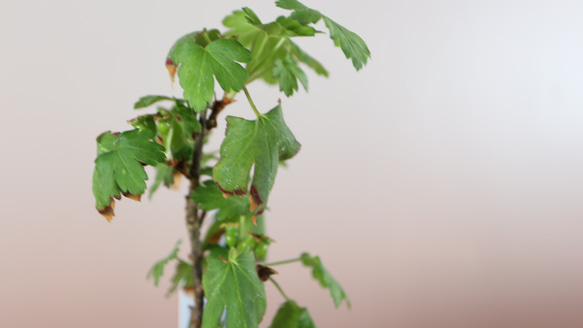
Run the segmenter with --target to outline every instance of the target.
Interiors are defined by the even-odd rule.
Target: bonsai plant
[[[316,327],[307,310],[288,298],[272,276],[276,272],[272,266],[299,261],[308,267],[321,286],[328,289],[337,308],[344,300],[350,306],[348,297],[340,285],[324,267],[319,257],[303,252],[298,258],[270,263],[264,262],[271,240],[264,227],[264,215],[279,166],[297,154],[301,146],[285,122],[280,101],[269,111],[257,109],[246,86],[257,79],[276,85],[288,97],[298,91],[300,83],[307,91],[308,83],[303,67],[311,68],[319,75],[328,76],[328,72],[321,63],[302,50],[292,39],[299,37],[312,37],[322,33],[313,26],[322,19],[331,38],[358,71],[366,64],[370,53],[364,41],[357,35],[318,11],[307,7],[296,0],[279,0],[275,5],[291,12],[288,16],[281,16],[266,24],[249,8],[235,11],[223,20],[226,30],[204,29],[186,35],[177,40],[168,53],[166,65],[173,82],[177,73],[184,98],[151,95],[140,98],[133,108],[141,109],[156,105],[153,113],[141,115],[129,121],[133,129],[122,132],[104,132],[97,139],[97,155],[93,177],[93,189],[97,210],[109,221],[113,219],[115,202],[123,197],[139,201],[146,190],[148,177],[143,166],[150,165],[156,170],[156,177],[150,188],[150,197],[160,185],[171,187],[181,179],[189,180],[189,189],[186,198],[186,225],[190,242],[189,259],[178,258],[179,241],[169,255],[155,264],[148,274],[157,286],[166,264],[172,262],[176,265],[170,292],[182,287],[191,290],[194,295],[190,327],[258,327],[266,310],[265,281],[273,283],[287,301],[280,306],[271,327]],[[242,91],[256,117],[255,121],[227,115],[227,128],[219,153],[207,151],[204,147],[222,112]],[[216,97],[215,80],[222,90],[222,98]],[[203,234],[201,230],[204,221],[208,227]]]

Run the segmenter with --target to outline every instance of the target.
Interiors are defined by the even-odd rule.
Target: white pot
[[[186,292],[183,288],[179,288],[179,302],[178,317],[179,315],[178,322],[178,328],[189,328],[189,325],[191,317],[191,312],[190,307],[194,305],[194,296],[192,292]]]
[[[179,288],[179,302],[178,317],[179,315],[178,322],[178,328],[189,328],[189,325],[191,317],[191,312],[190,307],[194,306],[194,291],[185,291],[184,288]],[[226,324],[226,312],[223,312],[221,319],[223,326]],[[205,297],[204,302],[206,306],[207,300]]]

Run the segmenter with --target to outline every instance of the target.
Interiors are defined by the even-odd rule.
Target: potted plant
[[[306,67],[323,76],[329,75],[321,63],[309,55],[294,42],[294,38],[315,36],[320,33],[313,25],[323,21],[335,46],[339,46],[358,71],[366,64],[370,53],[364,41],[357,35],[319,11],[309,8],[296,0],[279,0],[275,5],[290,12],[288,16],[281,16],[266,24],[249,8],[235,11],[223,20],[226,30],[204,29],[190,33],[178,39],[169,51],[166,63],[172,81],[177,76],[183,91],[183,98],[152,95],[142,97],[134,105],[135,110],[156,106],[154,113],[143,114],[131,120],[132,129],[122,132],[105,132],[97,138],[97,155],[93,177],[93,189],[97,210],[109,221],[113,219],[115,202],[123,197],[139,201],[146,190],[148,177],[143,166],[149,165],[155,168],[156,178],[150,188],[150,197],[161,184],[169,188],[183,178],[189,182],[185,214],[190,246],[189,259],[178,258],[179,240],[169,255],[155,264],[148,274],[157,286],[166,264],[173,262],[175,266],[170,293],[183,287],[195,296],[189,327],[258,327],[267,307],[264,284],[268,280],[276,286],[287,301],[280,306],[271,327],[315,327],[308,311],[289,298],[273,278],[274,266],[298,261],[312,270],[313,277],[330,293],[337,308],[343,300],[349,305],[348,297],[340,285],[324,267],[319,257],[304,253],[294,259],[265,263],[266,255],[272,239],[264,229],[264,215],[279,166],[297,154],[301,147],[284,119],[280,100],[268,111],[256,107],[246,86],[257,79],[276,85],[288,97],[298,91],[300,83],[307,91]],[[227,115],[227,129],[218,154],[207,151],[204,147],[221,114],[239,93],[243,93],[257,119],[248,120]],[[203,233],[201,229],[205,221],[210,222]],[[215,90],[215,80],[223,91]]]

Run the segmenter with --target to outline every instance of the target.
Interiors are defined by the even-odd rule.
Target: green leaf
[[[344,290],[340,285],[324,267],[321,262],[320,258],[317,256],[312,257],[307,253],[302,253],[301,256],[302,263],[307,266],[312,268],[312,273],[313,277],[319,281],[322,287],[328,288],[333,299],[336,309],[342,301],[342,300],[346,300],[348,306],[350,309],[350,303],[348,298]]]
[[[253,10],[247,7],[245,7],[241,10],[245,13],[246,17],[245,17],[247,21],[251,24],[255,25],[259,25],[262,24],[260,19],[259,18]]]
[[[267,304],[264,286],[257,276],[255,259],[251,251],[247,250],[237,256],[236,252],[230,252],[226,263],[214,252],[207,258],[208,268],[203,277],[203,285],[208,301],[204,309],[202,328],[217,328],[224,310],[226,309],[226,328],[246,328],[257,327],[265,312]]]
[[[220,150],[221,158],[213,170],[213,177],[222,191],[228,194],[235,194],[240,195],[249,193],[254,202],[260,209],[257,213],[261,213],[265,207],[277,173],[279,161],[291,158],[299,151],[300,145],[284,121],[281,106],[277,105],[274,109],[252,121],[232,116],[227,117],[228,128]],[[253,165],[254,170],[251,188],[249,189],[250,172]]]
[[[305,307],[299,307],[293,300],[289,300],[282,304],[278,310],[271,324],[270,328],[316,328],[316,327],[307,310]]]
[[[295,10],[291,17],[304,24],[309,23],[316,23],[320,18],[324,19],[326,25],[330,32],[330,37],[334,42],[335,45],[340,47],[347,58],[352,60],[353,65],[356,70],[360,70],[367,62],[370,57],[370,52],[365,42],[358,35],[342,26],[320,12],[309,8],[296,0],[281,0],[276,2],[276,5],[284,9]]]
[[[182,240],[178,240],[170,254],[166,257],[155,263],[152,267],[147,274],[147,279],[153,278],[155,286],[158,286],[160,277],[163,275],[164,268],[167,263],[172,260],[178,258],[177,256],[179,250],[179,246]]]
[[[149,95],[147,96],[141,97],[134,105],[134,109],[138,109],[147,107],[157,102],[165,100],[174,100],[174,98],[166,97],[167,96],[153,95]]]
[[[176,100],[176,104],[172,111],[179,119],[180,124],[182,125],[182,129],[184,133],[184,138],[192,138],[193,133],[201,131],[201,125],[199,121],[196,116],[196,112],[195,112],[190,108],[186,106],[178,100]]]
[[[224,197],[221,191],[212,180],[208,180],[202,185],[197,187],[192,194],[192,197],[194,201],[200,204],[200,208],[206,211],[217,209],[219,210],[216,215],[217,219],[222,220],[229,218],[238,218],[242,215],[247,215],[250,211],[250,203],[248,198],[231,197],[227,198]]]
[[[151,133],[155,135],[157,131],[156,124],[154,119],[154,115],[150,114],[146,114],[148,115],[143,115],[139,116],[134,119],[130,120],[129,122],[135,129],[144,130],[149,130],[150,132]]]
[[[307,77],[302,69],[297,65],[295,61],[288,56],[284,60],[278,59],[275,62],[273,70],[273,76],[279,80],[280,91],[284,92],[287,97],[292,96],[293,92],[298,90],[298,86],[297,79],[301,82],[305,90],[309,89],[308,88],[308,84]]]
[[[365,42],[358,35],[342,26],[325,16],[324,17],[324,21],[330,32],[330,36],[334,41],[335,45],[340,47],[347,58],[351,58],[354,67],[359,70],[366,64],[368,59],[370,56],[370,52]]]
[[[179,120],[176,115],[172,115],[168,116],[169,130],[163,135],[162,139],[167,152],[169,149],[168,159],[175,159],[181,161],[186,161],[191,158],[194,148],[194,139],[187,133],[185,133],[183,121]]]
[[[171,280],[171,286],[167,292],[167,296],[171,294],[176,291],[180,287],[194,287],[194,279],[193,268],[192,264],[177,258],[178,262],[175,272]]]
[[[227,16],[223,21],[223,25],[230,29],[224,34],[226,35],[237,36],[237,39],[243,46],[248,47],[252,44],[259,33],[266,33],[258,27],[252,24],[253,18],[246,13],[242,11],[234,11],[231,15]]]
[[[96,199],[96,208],[101,211],[112,205],[112,197],[120,197],[120,193],[139,196],[144,193],[146,186],[145,182],[148,178],[142,164],[146,164],[154,166],[165,161],[164,147],[152,141],[154,134],[148,130],[129,130],[118,135],[106,132],[98,137],[98,155],[95,161],[95,167],[93,179],[93,192]]]
[[[244,86],[248,76],[246,71],[238,62],[248,62],[251,58],[250,52],[234,39],[219,39],[211,42],[203,48],[192,38],[177,42],[170,52],[169,57],[176,65],[180,64],[178,71],[181,86],[184,90],[184,97],[195,111],[199,112],[207,108],[207,104],[213,101],[214,77],[224,91],[240,91]]]

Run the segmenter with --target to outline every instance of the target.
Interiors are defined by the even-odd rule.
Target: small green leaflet
[[[335,45],[340,47],[347,58],[351,58],[354,67],[359,70],[366,64],[368,59],[370,56],[370,52],[365,42],[356,34],[347,29],[325,16],[323,15],[324,21],[330,32],[330,36],[334,41]]]
[[[142,97],[134,104],[134,109],[139,109],[143,108],[148,107],[153,104],[160,101],[167,100],[173,101],[175,99],[166,96],[156,95],[150,95]]]
[[[202,328],[216,328],[219,324],[223,312],[226,307],[226,328],[248,328],[257,327],[264,315],[267,305],[264,284],[259,280],[256,270],[256,263],[251,249],[237,255],[233,248],[226,263],[216,253],[212,252],[207,259],[208,263],[208,269],[203,275],[203,285],[208,302],[204,308]]]
[[[194,38],[181,39],[172,47],[168,57],[177,65],[180,64],[178,71],[180,83],[184,91],[184,97],[188,102],[190,107],[199,112],[207,108],[207,104],[212,102],[214,93],[214,76],[224,91],[240,91],[245,85],[245,81],[248,77],[247,72],[238,62],[248,62],[251,58],[250,52],[234,39],[219,39],[211,42],[204,48],[195,42]]]
[[[312,268],[312,273],[313,277],[319,281],[322,287],[328,288],[333,299],[336,309],[341,304],[342,300],[346,300],[347,305],[350,309],[350,302],[344,290],[340,285],[324,267],[321,262],[320,258],[317,256],[312,257],[307,253],[302,253],[301,258],[303,265],[307,266]]]
[[[299,307],[293,300],[289,300],[282,304],[278,310],[274,318],[270,328],[316,328],[316,327],[307,310],[305,307]]]
[[[163,275],[165,265],[170,261],[174,259],[178,259],[179,244],[180,245],[182,240],[178,240],[170,254],[166,257],[155,263],[153,267],[149,271],[147,274],[147,279],[153,278],[155,286],[158,286],[160,277]]]
[[[238,218],[242,215],[247,215],[250,211],[250,203],[248,198],[232,197],[225,198],[220,190],[212,180],[204,181],[204,184],[196,188],[192,195],[194,201],[200,204],[200,209],[207,211],[218,209],[216,216],[217,220],[223,220],[229,218]]]
[[[97,137],[98,147],[98,155],[95,161],[95,168],[93,178],[93,191],[96,201],[96,207],[100,212],[113,207],[112,197],[120,197],[120,194],[138,196],[144,193],[146,186],[147,175],[141,163],[154,166],[165,161],[164,147],[152,141],[154,134],[151,130],[129,130],[118,135],[106,132]]]
[[[284,60],[278,59],[275,60],[275,65],[273,69],[273,76],[279,80],[280,91],[284,92],[287,97],[292,96],[293,92],[298,90],[298,85],[297,80],[299,80],[307,92],[308,86],[308,82],[307,77],[302,69],[288,56]]]
[[[356,70],[360,70],[367,62],[370,57],[370,52],[365,42],[356,34],[337,23],[328,17],[315,10],[309,8],[296,0],[281,0],[276,2],[277,6],[284,9],[295,10],[291,17],[302,23],[315,23],[322,17],[326,25],[330,32],[330,37],[334,42],[335,45],[340,47],[347,58],[352,60],[353,65]]]
[[[223,192],[229,194],[243,195],[249,192],[250,171],[253,165],[254,170],[250,193],[255,205],[259,206],[259,215],[265,207],[277,173],[279,162],[293,157],[300,150],[300,145],[284,121],[281,106],[279,105],[267,113],[259,116],[257,120],[246,120],[242,118],[230,116],[226,119],[228,124],[226,135],[220,150],[221,158],[213,170],[213,178]]]
[[[184,105],[180,100],[176,99],[176,104],[171,112],[177,116],[178,120],[182,126],[183,133],[185,138],[192,138],[193,133],[201,131],[201,125],[196,116],[196,113],[190,108]]]

